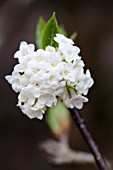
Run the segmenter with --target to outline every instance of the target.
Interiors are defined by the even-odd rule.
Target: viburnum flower
[[[27,115],[30,118],[35,118],[42,119],[44,114],[48,107],[52,107],[56,105],[58,97],[62,101],[67,108],[73,108],[75,107],[79,109],[83,108],[83,103],[88,101],[86,96],[90,87],[92,86],[94,82],[88,69],[85,74],[84,69],[84,63],[79,55],[80,49],[76,46],[74,46],[74,42],[70,39],[61,34],[56,34],[56,38],[55,36],[54,39],[58,44],[57,49],[51,46],[47,46],[45,50],[43,49],[34,50],[35,46],[32,44],[28,44],[25,42],[20,43],[19,51],[14,54],[14,58],[18,58],[18,64],[14,68],[12,74],[5,77],[7,81],[11,84],[14,91],[18,93],[18,102],[17,106],[19,106],[23,113]]]

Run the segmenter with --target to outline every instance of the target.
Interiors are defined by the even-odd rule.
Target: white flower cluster
[[[73,46],[74,42],[70,39],[61,34],[56,34],[56,38],[55,36],[54,39],[58,44],[58,49],[51,46],[47,46],[45,50],[39,49],[34,52],[35,48],[33,44],[29,44],[29,45],[25,42],[21,42],[19,50],[15,53],[14,58],[18,58],[19,64],[16,65],[12,74],[5,77],[12,87],[15,92],[19,93],[18,98],[18,105],[21,109],[23,113],[27,115],[31,118],[35,118],[42,119],[43,115],[48,107],[55,106],[59,97],[67,108],[73,108],[75,107],[79,109],[83,108],[83,102],[87,102],[89,100],[83,95],[87,95],[89,89],[94,83],[91,77],[89,69],[84,74],[84,63],[79,55],[80,50],[77,46]]]

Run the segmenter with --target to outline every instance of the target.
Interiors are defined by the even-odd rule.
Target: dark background
[[[48,138],[53,137],[49,129],[44,120],[40,121],[35,119],[31,120],[22,114],[20,110],[16,107],[17,99],[17,95],[11,88],[9,84],[5,81],[4,76],[11,73],[13,67],[17,61],[13,57],[13,55],[18,48],[20,41],[24,40],[30,43],[35,43],[35,32],[37,21],[39,16],[43,16],[45,20],[49,19],[54,11],[56,11],[57,20],[59,24],[63,24],[69,36],[76,30],[79,33],[75,43],[81,48],[81,54],[86,64],[86,67],[90,69],[95,82],[95,84],[88,95],[90,102],[84,105],[84,109],[81,111],[100,149],[104,155],[110,159],[113,159],[113,1],[83,0],[66,0],[68,1],[60,0],[12,0],[4,0],[0,2],[0,169],[7,170],[35,170],[40,169],[45,170],[49,169],[50,170],[75,170],[73,169],[81,170],[86,169],[92,170],[97,168],[90,165],[68,165],[55,167],[47,163],[38,149],[38,143]],[[88,148],[80,135],[76,127],[74,127],[70,136],[70,144],[72,148],[88,151]]]

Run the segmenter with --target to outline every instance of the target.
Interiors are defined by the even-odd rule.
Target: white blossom
[[[57,102],[56,96],[55,95],[50,93],[45,93],[45,92],[41,94],[40,95],[38,99],[38,102],[41,104],[45,105],[49,107],[55,106]]]
[[[11,84],[12,84],[12,87],[15,92],[20,92],[22,88],[26,86],[29,82],[29,78],[24,74],[20,75],[20,73],[16,71],[14,71],[13,70],[12,75],[9,75],[5,77],[7,81]]]
[[[28,54],[32,54],[33,53],[35,48],[34,44],[29,44],[29,45],[24,41],[23,40],[20,44],[19,51],[16,52],[14,56],[14,58],[17,58],[28,55]]]
[[[55,36],[54,39],[58,44],[69,44],[73,45],[75,43],[70,39],[61,34],[56,34],[56,38]]]
[[[42,119],[44,114],[48,107],[52,107],[56,105],[58,97],[62,101],[67,108],[73,108],[75,107],[79,109],[83,108],[83,103],[89,100],[83,95],[87,95],[89,89],[93,84],[94,82],[88,69],[85,74],[84,69],[84,63],[80,55],[79,57],[80,49],[76,46],[74,46],[74,42],[70,39],[61,34],[56,34],[56,38],[55,36],[54,39],[58,44],[57,49],[51,46],[47,46],[45,50],[41,49],[35,50],[35,46],[32,44],[28,44],[24,41],[20,43],[19,50],[14,54],[14,58],[18,58],[18,64],[14,68],[12,74],[5,77],[7,81],[11,84],[14,91],[18,93],[18,102],[17,106],[19,106],[23,113],[30,118],[35,118]]]
[[[79,76],[79,80],[76,86],[76,89],[79,94],[82,94],[87,95],[89,88],[92,86],[94,82],[92,78],[91,79],[91,75],[89,69],[88,71],[87,69],[86,74],[82,74]]]
[[[70,99],[70,108],[74,108],[75,107],[79,109],[81,109],[83,107],[83,103],[86,102],[88,102],[88,99],[85,97],[79,94],[77,95],[75,91],[76,90],[71,89],[69,90],[71,98]]]

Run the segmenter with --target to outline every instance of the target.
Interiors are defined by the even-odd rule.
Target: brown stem
[[[98,167],[99,167],[100,170],[109,170],[109,169],[105,161],[100,152],[93,139],[92,138],[92,137],[87,127],[86,123],[84,119],[80,113],[75,107],[74,109],[70,109],[70,112],[73,119],[83,137],[90,149],[90,150],[92,153],[94,157]]]

